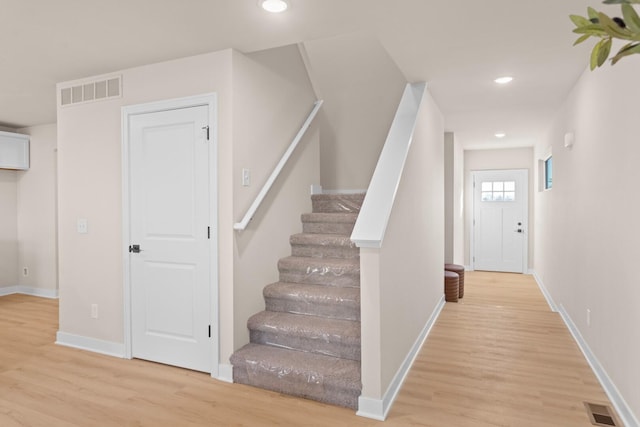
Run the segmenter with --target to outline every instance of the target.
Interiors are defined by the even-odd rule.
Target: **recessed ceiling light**
[[[272,13],[279,13],[287,10],[288,6],[287,1],[283,0],[261,0],[261,7],[265,10]]]
[[[505,77],[500,77],[495,79],[494,82],[498,84],[505,84],[510,83],[513,79],[513,77],[507,76],[503,76]]]
[[[495,137],[499,138],[503,138],[507,135],[503,132],[497,132],[499,133],[495,133]]]

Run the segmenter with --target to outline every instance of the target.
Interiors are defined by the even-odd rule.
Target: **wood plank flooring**
[[[357,417],[353,411],[235,384],[228,384],[212,380],[208,375],[138,360],[124,360],[54,345],[57,326],[57,301],[19,295],[0,297],[0,427],[175,426],[559,426],[591,426],[583,406],[584,400],[610,403],[558,315],[550,312],[541,294],[530,276],[467,271],[465,297],[458,304],[447,303],[417,359],[385,423]]]

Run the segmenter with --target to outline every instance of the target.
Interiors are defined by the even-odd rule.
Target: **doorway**
[[[528,170],[493,170],[489,171],[472,171],[473,185],[473,208],[471,254],[472,269],[490,271],[503,272],[526,273],[528,260]]]
[[[217,376],[218,357],[217,316],[216,226],[215,160],[215,143],[212,130],[215,117],[215,97],[210,95],[123,108],[123,224],[125,291],[125,350],[127,356],[210,373]]]

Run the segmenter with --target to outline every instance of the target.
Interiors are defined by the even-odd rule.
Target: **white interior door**
[[[210,336],[211,320],[209,226],[209,179],[208,106],[197,106],[129,116],[129,172],[130,240],[131,340],[131,352],[134,357],[211,373],[212,364]]]
[[[527,266],[528,194],[528,170],[498,170],[496,171],[473,171],[474,198],[473,213],[473,244],[472,263],[475,270],[525,273]]]

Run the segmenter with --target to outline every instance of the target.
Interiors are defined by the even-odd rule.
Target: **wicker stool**
[[[459,277],[457,273],[448,271],[444,271],[445,301],[450,302],[457,302],[459,298]]]
[[[463,298],[464,294],[464,277],[465,271],[464,266],[455,264],[445,264],[445,270],[457,273],[459,276],[459,298]]]

